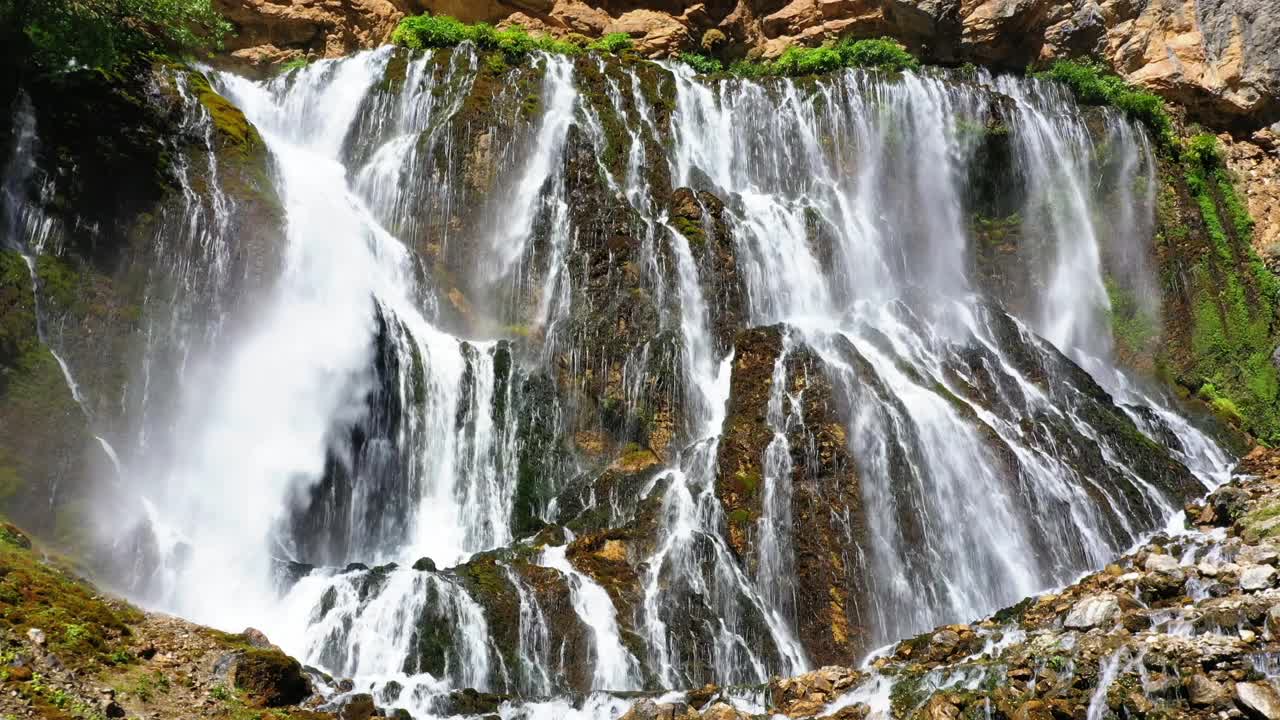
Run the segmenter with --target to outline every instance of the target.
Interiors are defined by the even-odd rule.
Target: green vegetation
[[[0,0],[0,41],[14,66],[45,74],[57,74],[76,67],[113,71],[139,54],[157,52],[178,55],[202,54],[218,48],[231,27],[214,8],[212,0]]]
[[[390,37],[393,43],[410,49],[417,50],[455,47],[465,42],[472,42],[478,49],[500,52],[508,63],[518,63],[536,50],[555,54],[576,55],[584,50],[578,45],[543,35],[530,35],[523,27],[515,26],[500,31],[485,23],[468,25],[448,16],[440,15],[420,15],[403,18]],[[610,48],[618,46],[619,42],[616,37],[608,41]],[[596,43],[603,43],[613,36],[607,36]]]
[[[589,44],[587,49],[598,52],[602,52],[612,54],[619,54],[633,49],[634,44],[630,36],[625,33],[610,33]]]
[[[1161,334],[1158,318],[1143,304],[1132,290],[1122,287],[1111,278],[1107,276],[1105,283],[1109,299],[1110,324],[1119,350],[1122,354],[1139,354],[1150,350]]]
[[[467,24],[449,16],[425,14],[403,18],[390,37],[394,44],[414,50],[450,48],[469,42],[482,50],[500,52],[501,60],[489,58],[489,67],[497,72],[505,69],[504,63],[518,63],[535,51],[575,56],[585,51],[623,55],[634,47],[632,39],[624,33],[612,33],[590,43],[558,39],[543,35],[532,35],[524,28],[517,25],[500,31],[485,23]],[[814,75],[845,68],[867,68],[893,72],[918,69],[921,63],[900,44],[889,38],[857,40],[847,39],[813,48],[791,47],[775,60],[764,62],[741,61],[728,68],[731,74],[746,77]],[[722,61],[707,54],[686,52],[678,58],[700,74],[719,74],[725,71]]]
[[[694,53],[686,52],[679,55],[679,60],[685,64],[693,68],[696,73],[709,75],[712,74],[718,74],[724,71],[723,63],[718,59],[699,53]]]
[[[1188,139],[1182,158],[1185,182],[1204,223],[1210,249],[1191,269],[1193,305],[1191,315],[1192,370],[1194,390],[1223,419],[1250,431],[1264,443],[1280,443],[1280,374],[1270,359],[1275,346],[1273,330],[1277,303],[1280,299],[1280,284],[1262,263],[1252,246],[1253,224],[1226,171],[1214,136],[1198,135]]]
[[[281,72],[288,72],[305,68],[310,64],[310,59],[305,56],[300,56],[286,62],[280,66]]]
[[[777,60],[763,62],[739,61],[729,68],[729,74],[746,77],[786,76],[791,77],[815,75],[847,68],[862,68],[896,72],[919,69],[921,63],[898,42],[890,38],[856,40],[846,39],[812,48],[796,46],[790,47]],[[684,53],[679,59],[702,74],[715,74],[723,72],[723,65],[718,59],[696,53]]]
[[[1043,72],[1035,73],[1035,76],[1062,82],[1070,88],[1079,102],[1092,105],[1110,105],[1122,111],[1129,117],[1145,125],[1162,148],[1177,150],[1179,143],[1163,99],[1153,93],[1135,88],[1097,63],[1059,60]]]

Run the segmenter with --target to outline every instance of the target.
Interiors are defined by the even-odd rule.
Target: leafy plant
[[[0,0],[0,26],[6,29],[0,39],[18,62],[40,73],[60,73],[77,66],[112,71],[140,53],[158,52],[176,55],[200,54],[219,49],[231,26],[214,7],[212,0],[64,0],[56,2],[36,0]]]
[[[281,65],[281,72],[288,72],[305,68],[310,64],[310,59],[305,56],[301,56],[288,61]]]
[[[788,48],[780,57],[770,62],[740,61],[729,68],[732,74],[744,77],[780,76],[794,77],[821,74],[847,68],[861,68],[895,72],[919,69],[920,62],[898,42],[890,38],[856,40],[846,39],[812,48],[795,46]]]
[[[686,52],[679,55],[679,60],[685,64],[693,68],[696,73],[703,74],[718,74],[724,71],[722,62],[718,59],[698,53],[692,53]]]
[[[842,40],[835,45],[835,50],[839,55],[844,66],[849,67],[872,68],[893,71],[915,70],[920,67],[919,61],[898,42],[889,38],[850,40]]]
[[[501,52],[508,62],[519,62],[532,52],[541,51],[557,54],[572,55],[582,52],[582,48],[570,42],[543,35],[530,35],[526,29],[518,25],[499,30],[486,23],[468,25],[449,16],[441,15],[418,15],[404,18],[396,27],[391,36],[392,43],[415,50],[455,47],[465,42],[470,42],[480,49]]]

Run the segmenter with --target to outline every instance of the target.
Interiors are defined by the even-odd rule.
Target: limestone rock
[[[1088,629],[1104,625],[1114,619],[1119,612],[1120,608],[1116,597],[1109,593],[1083,598],[1074,605],[1064,621],[1064,626],[1070,629]]]
[[[1240,587],[1247,591],[1256,591],[1271,587],[1275,584],[1276,571],[1273,567],[1264,565],[1255,565],[1244,568],[1240,576]]]
[[[278,63],[301,55],[331,57],[383,43],[402,16],[425,12],[450,15],[466,22],[519,23],[534,31],[557,35],[623,32],[635,39],[638,52],[654,57],[667,57],[702,43],[773,58],[793,44],[812,46],[844,36],[865,37],[896,36],[928,60],[951,63],[971,60],[1013,69],[1065,57],[1098,56],[1127,79],[1188,107],[1195,115],[1214,123],[1260,128],[1280,119],[1280,43],[1276,42],[1280,0],[1242,0],[1232,3],[1203,3],[1187,0],[1140,4],[1125,0],[1075,0],[1069,4],[1037,0],[744,0],[733,2],[619,2],[615,0],[349,0],[340,3],[321,0],[216,0],[237,31],[228,41],[228,51],[240,61],[257,65]]]
[[[687,25],[679,19],[668,14],[651,10],[639,9],[625,13],[606,26],[605,33],[625,33],[634,39],[636,51],[651,57],[667,57],[676,54],[681,50],[692,45],[692,39]]]
[[[1148,572],[1157,572],[1167,574],[1171,574],[1177,572],[1180,567],[1179,563],[1176,558],[1166,554],[1153,554],[1148,557],[1144,566]]]
[[[1270,685],[1263,683],[1249,683],[1244,682],[1236,684],[1236,699],[1237,703],[1247,716],[1260,720],[1280,720],[1280,697]]]
[[[354,695],[344,700],[338,712],[338,720],[367,720],[376,714],[377,710],[371,695],[362,693]]]
[[[1230,695],[1226,688],[1203,674],[1195,674],[1186,681],[1186,688],[1189,700],[1192,705],[1198,707],[1216,707],[1224,705],[1230,700]]]

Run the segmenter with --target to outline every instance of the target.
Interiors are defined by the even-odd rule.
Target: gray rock
[[[1237,683],[1235,688],[1237,705],[1248,716],[1257,720],[1280,720],[1280,697],[1270,685],[1263,683]]]
[[[1147,557],[1144,568],[1149,572],[1157,572],[1167,574],[1172,574],[1179,571],[1180,565],[1176,558],[1166,554],[1153,554]]]
[[[1243,590],[1254,591],[1265,589],[1273,586],[1275,582],[1276,571],[1273,567],[1265,565],[1256,565],[1245,568],[1240,575],[1240,585]]]
[[[1278,552],[1275,546],[1268,544],[1263,545],[1246,545],[1241,548],[1237,556],[1237,560],[1241,563],[1262,565],[1265,564],[1275,565],[1280,557],[1280,552]]]
[[[375,715],[377,711],[371,695],[362,693],[351,696],[343,702],[338,712],[339,720],[367,720]]]
[[[1100,626],[1113,620],[1119,612],[1119,604],[1115,596],[1109,593],[1084,598],[1075,604],[1064,621],[1064,626],[1071,629],[1087,629]]]
[[[1196,707],[1217,707],[1226,705],[1230,700],[1230,692],[1222,685],[1214,681],[1204,674],[1199,673],[1190,677],[1186,683],[1186,688],[1189,702]]]
[[[27,632],[27,639],[33,644],[37,646],[44,646],[46,642],[46,637],[44,632],[37,628],[30,628]]]

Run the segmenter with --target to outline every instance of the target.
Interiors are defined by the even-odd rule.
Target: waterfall
[[[298,658],[419,717],[451,716],[460,688],[505,694],[500,718],[615,717],[629,705],[609,692],[759,683],[860,654],[939,624],[970,621],[1099,566],[1173,517],[1184,496],[1223,481],[1233,460],[1162,391],[1122,370],[1112,343],[1111,294],[1119,286],[1159,313],[1149,257],[1156,165],[1144,132],[1113,111],[1081,109],[1058,87],[1028,79],[938,70],[892,76],[855,69],[804,80],[705,78],[684,66],[542,55],[510,68],[469,47],[414,54],[386,47],[256,80],[207,69],[208,80],[262,135],[285,224],[257,294],[238,292],[235,202],[215,149],[215,126],[186,75],[175,80],[197,150],[176,153],[177,196],[153,243],[156,253],[185,259],[156,268],[148,288],[140,380],[129,388],[130,443],[114,461],[118,481],[137,494],[159,558],[132,585],[147,603],[229,630],[257,627]],[[747,459],[760,468],[745,510],[726,510],[724,453],[738,424],[760,429]],[[703,216],[694,224],[672,206],[688,189]],[[761,403],[745,417],[730,411],[735,397],[756,393]],[[759,379],[737,361],[765,354]],[[748,347],[754,336],[776,339],[775,349]],[[864,689],[882,705],[886,686]]]

